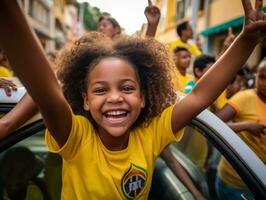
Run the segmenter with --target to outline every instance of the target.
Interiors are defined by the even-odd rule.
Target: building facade
[[[19,0],[19,2],[26,15],[31,26],[36,33],[43,47],[46,52],[53,52],[63,47],[68,40],[68,36],[71,37],[68,33],[70,29],[75,29],[77,22],[77,10],[75,6],[76,0]],[[73,38],[70,39],[73,40]]]
[[[161,41],[166,43],[176,39],[177,38],[176,29],[176,25],[182,21],[186,20],[190,20],[194,31],[203,38],[203,50],[205,53],[209,53],[217,55],[221,49],[224,41],[227,35],[227,28],[232,27],[234,33],[238,34],[241,30],[243,23],[243,14],[244,14],[241,1],[229,0],[156,0],[156,4],[161,10],[161,19],[157,33],[157,38]],[[258,45],[248,61],[249,66],[252,67],[256,65],[262,58],[266,56],[266,44],[264,41],[262,44]],[[264,11],[266,11],[266,4],[264,1]],[[256,0],[252,0],[253,4]]]
[[[31,26],[36,33],[45,51],[53,51],[55,47],[54,44],[54,24],[53,5],[53,1],[51,0],[19,0],[20,4],[26,15]]]

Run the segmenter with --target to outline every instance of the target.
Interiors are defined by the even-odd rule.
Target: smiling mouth
[[[115,110],[111,111],[108,111],[103,113],[103,114],[105,118],[106,120],[107,118],[108,123],[110,123],[112,125],[121,125],[125,122],[126,118],[128,115],[129,111],[123,110]]]
[[[127,116],[128,112],[129,111],[121,110],[117,110],[115,111],[110,111],[104,112],[104,116],[109,119],[113,119],[112,118],[114,119],[123,118]]]

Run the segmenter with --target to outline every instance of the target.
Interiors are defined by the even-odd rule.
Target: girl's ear
[[[82,93],[83,99],[83,106],[84,110],[89,111],[90,110],[88,102],[88,95],[87,97],[86,93]]]

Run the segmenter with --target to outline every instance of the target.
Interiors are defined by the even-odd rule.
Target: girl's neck
[[[111,151],[120,151],[127,148],[129,139],[129,131],[124,134],[121,136],[119,136],[115,137],[106,132],[105,130],[101,129],[102,130],[98,130],[98,134],[101,141],[106,148]]]

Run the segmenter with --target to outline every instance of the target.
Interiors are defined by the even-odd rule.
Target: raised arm
[[[160,18],[160,12],[159,8],[153,5],[152,4],[151,0],[148,0],[148,5],[145,9],[144,13],[147,19],[148,23],[147,31],[146,32],[146,36],[155,37],[157,28]]]
[[[67,139],[71,128],[71,113],[68,104],[63,95],[60,87],[48,61],[41,47],[32,31],[27,23],[26,19],[17,2],[18,1],[1,0],[0,3],[1,10],[0,15],[0,24],[1,28],[0,35],[0,44],[6,53],[12,67],[16,74],[22,82],[31,96],[38,106],[49,130],[53,135],[59,146],[63,145]]]
[[[245,14],[245,22],[242,31],[229,48],[218,60],[204,76],[200,80],[196,86],[191,93],[177,103],[174,109],[172,117],[172,128],[174,132],[175,132],[181,128],[200,112],[207,107],[212,104],[212,103],[226,87],[234,77],[241,67],[242,67],[257,44],[260,41],[265,38],[266,34],[266,17],[262,10],[262,6],[263,4],[262,0],[256,0],[254,10],[249,0],[242,0],[242,2]]]

